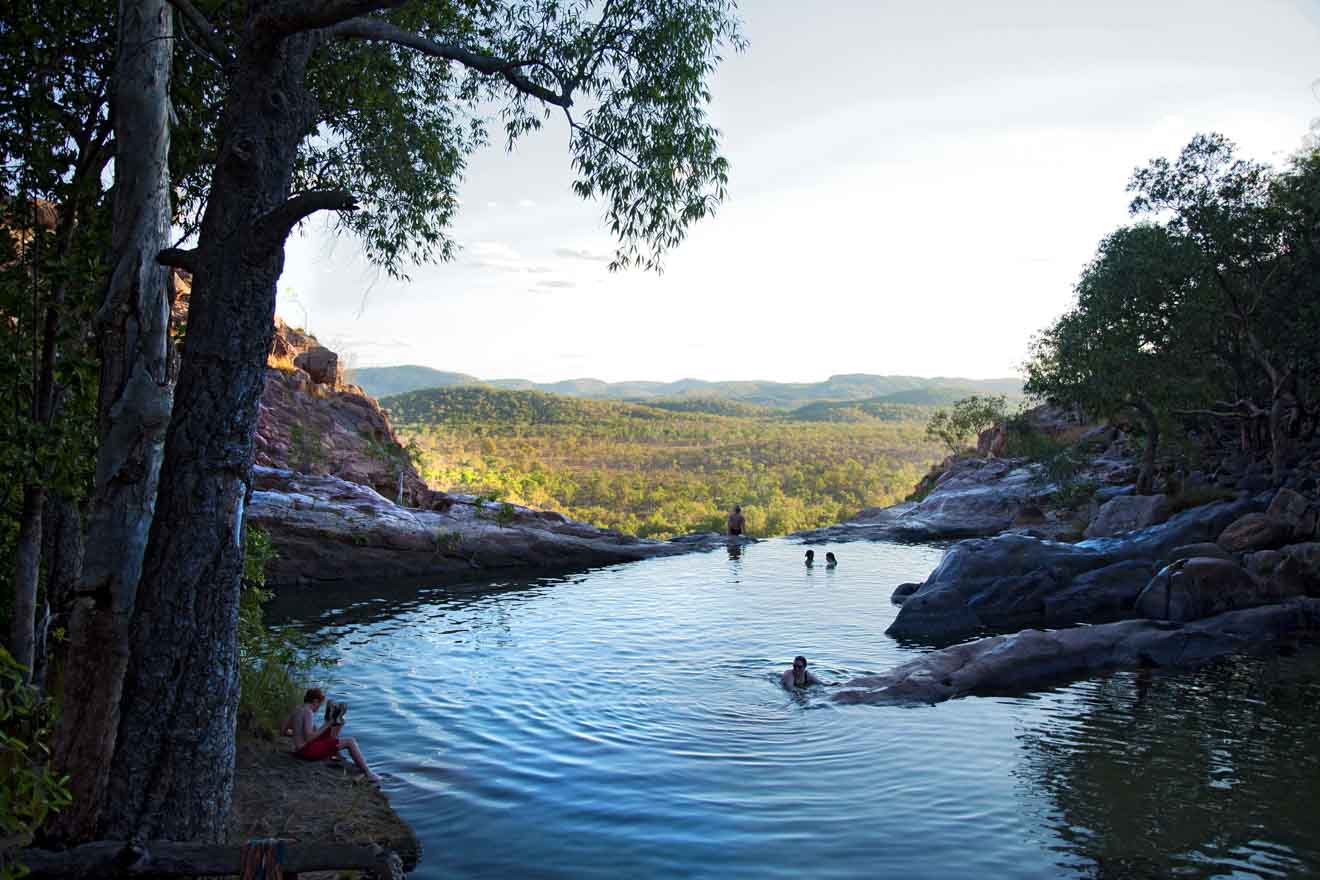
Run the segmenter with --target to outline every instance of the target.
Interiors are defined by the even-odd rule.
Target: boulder
[[[1249,513],[1229,524],[1219,536],[1216,542],[1228,553],[1239,553],[1279,547],[1288,543],[1293,537],[1294,528],[1292,524],[1264,513]]]
[[[1047,624],[1053,625],[1114,619],[1130,615],[1138,596],[1149,582],[1156,568],[1145,560],[1127,560],[1076,576],[1069,586],[1044,598],[1044,619]]]
[[[1129,560],[1150,564],[1163,558],[1175,547],[1212,540],[1226,525],[1264,504],[1253,499],[1213,502],[1176,514],[1166,522],[1117,537],[1093,538],[1072,545],[1013,533],[961,541],[949,549],[924,584],[903,603],[887,634],[910,641],[941,643],[975,634],[984,629],[1049,623],[1047,607],[1053,596],[1066,596],[1076,577]],[[1061,601],[1059,613],[1082,602],[1082,594]],[[1112,602],[1097,600],[1098,613],[1107,616],[1112,612]],[[1110,584],[1116,595],[1121,597],[1123,586]],[[1117,569],[1112,575],[1133,569]]]
[[[1181,622],[1196,620],[1228,611],[1274,603],[1299,595],[1300,590],[1277,579],[1259,579],[1233,561],[1200,557],[1178,561],[1160,571],[1137,598],[1135,612],[1142,617]]]
[[[1199,542],[1173,548],[1162,560],[1166,565],[1182,559],[1187,559],[1195,557],[1204,557],[1231,560],[1233,556],[1217,544],[1212,542]]]
[[[1311,596],[1320,596],[1320,542],[1308,542],[1286,546],[1278,550],[1265,550],[1247,554],[1244,561],[1245,568],[1258,578],[1284,581],[1284,589]]]
[[[1162,494],[1152,495],[1135,495],[1115,497],[1105,502],[1084,534],[1085,538],[1108,537],[1140,529],[1166,521],[1170,514],[1169,497]]]
[[[326,347],[317,345],[311,348],[297,356],[294,360],[294,365],[308,374],[314,383],[338,387],[342,382],[342,373],[337,354]]]
[[[1266,515],[1287,523],[1296,528],[1300,525],[1308,510],[1309,502],[1305,496],[1296,491],[1286,488],[1281,488],[1275,495],[1266,511]]]
[[[1193,667],[1220,656],[1237,653],[1263,653],[1277,649],[1279,643],[1320,634],[1320,599],[1303,598],[1279,604],[1239,610],[1186,624],[1147,620],[1134,620],[1047,632],[1028,630],[1016,634],[990,637],[933,651],[880,675],[859,677],[846,682],[831,699],[848,704],[898,704],[933,703],[973,694],[1017,693],[1105,670],[1154,666]]]
[[[919,589],[922,585],[919,583],[904,583],[895,588],[891,596],[891,603],[897,605],[901,605],[905,600]]]

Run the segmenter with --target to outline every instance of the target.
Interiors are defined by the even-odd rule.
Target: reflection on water
[[[1044,794],[1052,808],[1046,820],[1060,837],[1060,849],[1093,863],[1092,877],[1218,876],[1233,870],[1248,876],[1286,877],[1309,873],[1320,867],[1320,835],[1315,794],[1320,791],[1320,664],[1313,653],[1301,657],[1265,660],[1238,658],[1221,661],[1192,674],[1123,673],[1073,687],[1071,702],[1020,736],[1025,751],[1021,774],[1030,798]]]
[[[340,663],[327,673],[333,694],[354,702],[354,729],[397,808],[419,832],[427,851],[417,876],[660,877],[1027,877],[1298,876],[1320,873],[1313,803],[1320,777],[1320,662],[1314,652],[1283,660],[1226,660],[1193,674],[1121,673],[1019,698],[971,698],[925,708],[835,706],[827,686],[786,694],[777,677],[799,653],[827,683],[887,669],[924,651],[883,636],[896,611],[887,598],[896,584],[923,579],[940,558],[936,547],[854,543],[840,569],[803,566],[801,544],[770,541],[715,552],[615,566],[581,574],[479,582],[372,585],[284,594],[271,613],[305,627]]]

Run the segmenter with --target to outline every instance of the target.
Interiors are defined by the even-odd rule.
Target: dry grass
[[[285,372],[292,372],[298,369],[294,363],[293,357],[289,355],[283,355],[269,354],[267,360],[267,364],[269,368],[276,369]]]

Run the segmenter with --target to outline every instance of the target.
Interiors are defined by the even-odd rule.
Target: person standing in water
[[[814,564],[814,550],[808,549],[805,553],[805,565],[808,567],[812,567]]]
[[[837,560],[833,552],[827,552],[826,556],[827,568],[834,568],[837,564]]]
[[[741,511],[740,505],[735,505],[729,515],[727,522],[728,534],[731,536],[739,536],[743,535],[745,527],[745,519]]]
[[[800,655],[794,658],[792,668],[785,670],[781,677],[781,685],[787,690],[793,690],[807,687],[811,685],[823,684],[819,679],[807,670],[807,659]]]

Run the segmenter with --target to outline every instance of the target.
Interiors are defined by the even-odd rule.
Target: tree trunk
[[[15,550],[15,590],[11,621],[10,650],[14,660],[25,667],[24,680],[30,682],[34,655],[34,633],[36,602],[39,579],[43,514],[46,490],[36,484],[24,487],[23,501]]]
[[[189,320],[152,527],[132,624],[132,653],[124,683],[118,745],[113,763],[103,827],[109,836],[183,840],[222,838],[232,792],[238,688],[236,635],[243,548],[243,516],[250,485],[253,438],[272,334],[276,282],[282,270],[284,233],[273,238],[262,218],[287,201],[297,147],[312,125],[314,108],[302,80],[313,39],[305,35],[262,45],[257,35],[241,49],[233,67],[220,130],[223,134],[196,254]]]
[[[171,11],[165,0],[121,0],[119,51],[116,68],[115,127],[117,146],[114,195],[113,269],[106,298],[97,316],[102,365],[99,393],[99,444],[83,571],[70,621],[69,659],[61,715],[54,742],[54,763],[71,776],[72,805],[55,816],[48,828],[49,837],[67,843],[93,839],[103,803],[118,732],[121,689],[130,649],[129,636],[136,591],[153,514],[165,431],[172,402],[168,371],[169,275],[155,258],[169,243],[170,222],[168,89],[173,35]]]
[[[83,552],[83,532],[81,515],[77,506],[65,495],[57,493],[48,497],[43,524],[43,564],[45,568],[45,590],[44,615],[39,617],[35,635],[33,681],[38,687],[45,688],[50,668],[63,669],[66,652],[61,649],[68,641],[59,641],[52,647],[48,638],[51,627],[67,629],[70,606],[81,571]]]
[[[1137,400],[1132,405],[1140,415],[1147,434],[1135,492],[1140,495],[1149,495],[1153,492],[1154,475],[1160,435],[1159,422],[1154,410],[1146,401]]]

